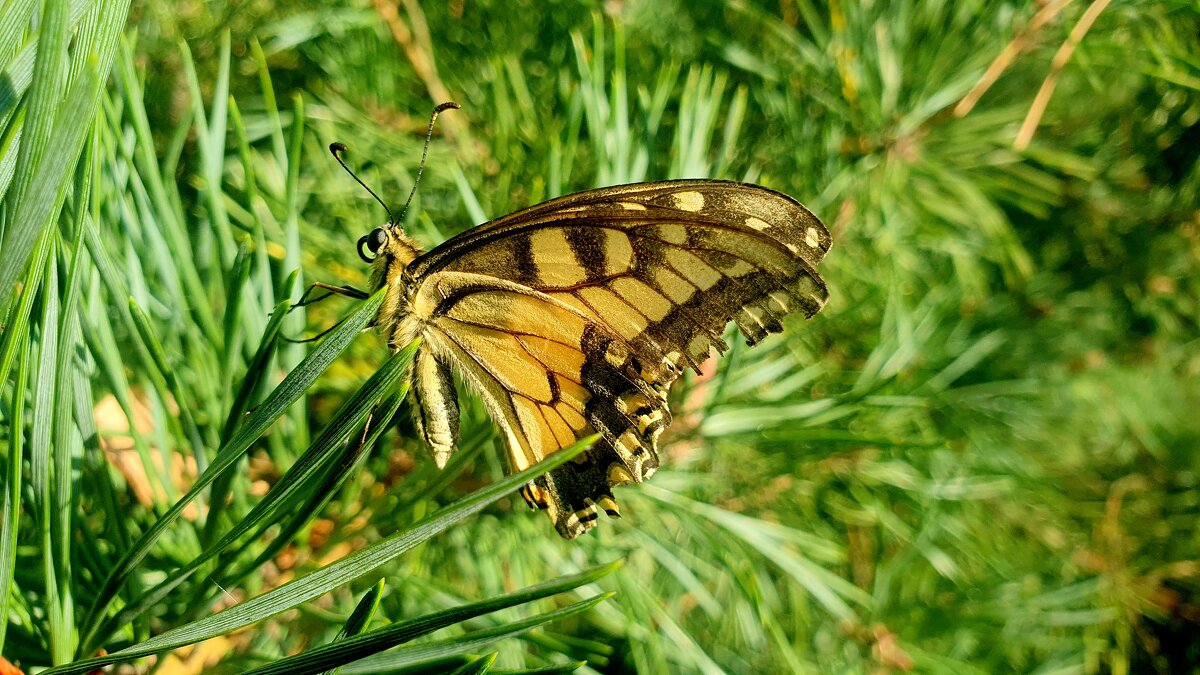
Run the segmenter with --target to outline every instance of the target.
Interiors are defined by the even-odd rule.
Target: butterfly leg
[[[349,286],[335,286],[319,282],[312,282],[302,295],[300,299],[291,309],[301,307],[321,301],[333,295],[339,295],[361,300],[369,297],[369,293]],[[316,297],[309,297],[317,288],[327,292]]]
[[[312,282],[302,295],[299,301],[288,309],[288,313],[301,307],[321,301],[333,295],[339,295],[360,300],[370,297],[367,292],[348,286],[334,286],[320,282]],[[307,343],[317,341],[341,325],[346,319],[342,319],[323,331],[311,337],[302,339],[283,338],[286,342],[295,343]],[[310,297],[316,289],[327,291],[323,294],[315,297]]]
[[[306,338],[300,339],[284,337],[282,339],[287,342],[295,344],[300,344],[314,342],[319,340],[334,330],[347,320],[348,316],[339,320],[328,328],[313,336]]]

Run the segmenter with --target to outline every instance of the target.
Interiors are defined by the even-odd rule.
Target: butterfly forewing
[[[653,207],[665,209],[662,217],[688,224],[701,215],[737,228],[740,225],[752,230],[764,232],[784,244],[796,246],[796,252],[814,269],[831,246],[831,238],[824,225],[802,205],[787,195],[759,186],[731,181],[684,179],[614,186],[586,191],[557,198],[510,214],[468,230],[422,256],[409,267],[414,279],[453,260],[477,245],[544,222],[557,222],[571,214],[600,211],[635,211]]]
[[[752,344],[781,328],[780,317],[798,307],[809,317],[822,307],[828,293],[815,268],[830,246],[829,232],[809,211],[789,197],[762,187],[731,182],[686,180],[612,187],[571,195],[512,214],[463,233],[415,261],[408,271],[416,284],[429,273],[442,269],[503,276],[572,304],[632,343],[646,365],[656,366],[666,358],[696,368],[713,347],[722,352],[727,348],[720,336],[728,322],[734,319]]]
[[[751,345],[782,328],[781,317],[797,309],[810,317],[822,308],[828,293],[815,268],[830,247],[830,234],[816,217],[790,197],[758,186],[724,181],[686,180],[609,187],[562,197],[473,228],[410,262],[399,277],[409,309],[404,320],[393,319],[395,334],[421,333],[434,359],[417,362],[421,405],[451,406],[454,393],[443,364],[452,366],[480,393],[489,412],[504,431],[513,467],[519,471],[594,431],[604,437],[586,453],[528,487],[525,498],[549,512],[559,532],[569,539],[594,525],[597,506],[616,514],[610,486],[644,480],[658,467],[657,437],[670,420],[665,393],[684,367],[698,368],[713,348],[726,350],[721,336],[728,321],[735,321]],[[425,434],[442,462],[453,414],[425,411]]]

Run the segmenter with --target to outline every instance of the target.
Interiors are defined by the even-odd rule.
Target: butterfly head
[[[397,223],[390,222],[383,226],[375,228],[370,232],[359,239],[357,245],[358,253],[365,262],[376,263],[382,257],[386,259],[382,262],[386,267],[398,263],[404,268],[422,252]]]
[[[377,227],[370,232],[359,239],[357,247],[360,258],[369,263],[374,262],[380,249],[387,243],[388,236],[386,230],[381,227]],[[364,246],[370,253],[364,252]]]

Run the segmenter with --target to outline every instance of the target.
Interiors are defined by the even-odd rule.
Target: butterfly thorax
[[[424,252],[398,225],[385,228],[387,239],[377,252],[371,283],[373,288],[387,287],[387,291],[376,319],[376,324],[388,332],[389,347],[400,349],[416,338],[420,326],[412,318],[410,309],[412,284],[405,273],[410,263]]]

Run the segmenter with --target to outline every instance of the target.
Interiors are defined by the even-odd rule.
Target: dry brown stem
[[[1022,125],[1014,142],[1014,148],[1019,151],[1026,149],[1029,145],[1055,89],[1058,77],[1075,50],[1100,14],[1109,4],[1110,0],[1094,0],[1085,11],[1053,58],[1050,72],[1044,80]]]
[[[1031,20],[1005,47],[989,66],[978,82],[959,102],[954,109],[955,116],[962,117],[968,114],[986,92],[999,78],[1021,53],[1032,46],[1042,28],[1055,19],[1058,15],[1072,0],[1055,0],[1048,3],[1037,12]]]
[[[391,32],[393,37],[402,48],[417,75],[424,84],[431,99],[434,104],[455,100],[438,75],[435,61],[431,36],[422,10],[416,0],[402,0],[408,24],[400,17],[397,3],[387,0],[374,0],[374,6]],[[442,123],[446,136],[453,140],[470,136],[466,119],[462,116],[449,115],[443,118]]]

